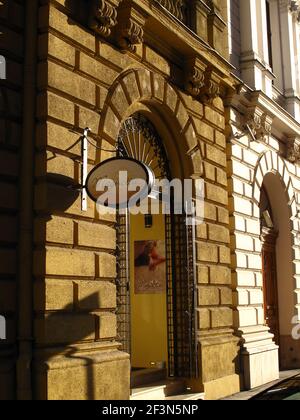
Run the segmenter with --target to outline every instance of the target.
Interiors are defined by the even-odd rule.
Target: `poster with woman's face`
[[[149,240],[147,241],[136,241],[134,245],[135,271],[135,279],[134,286],[135,294],[158,294],[166,292],[166,268],[165,245],[165,241],[161,240]]]

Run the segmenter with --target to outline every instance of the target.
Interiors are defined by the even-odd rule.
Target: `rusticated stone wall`
[[[23,61],[24,57],[23,40],[23,25],[24,7],[19,1],[3,1],[0,6],[0,44],[1,54],[6,60],[6,80],[0,80],[0,214],[0,314],[5,316],[7,336],[5,341],[0,340],[0,399],[13,399],[15,394],[14,365],[16,357],[16,312],[17,308],[16,289],[17,263],[18,221],[19,220],[18,197],[19,193],[18,184],[22,126]]]
[[[39,9],[38,59],[34,201],[34,254],[33,261],[34,331],[33,374],[35,399],[128,399],[130,389],[130,374],[129,355],[119,351],[116,334],[116,247],[115,218],[100,216],[89,199],[87,212],[82,211],[80,193],[73,187],[81,182],[81,138],[84,127],[91,127],[91,140],[107,150],[111,148],[123,120],[137,110],[150,113],[171,157],[171,165],[176,171],[182,168],[182,176],[202,175],[205,179],[205,221],[197,230],[197,235],[198,337],[200,357],[200,379],[191,385],[196,389],[204,389],[208,398],[217,398],[240,390],[237,366],[238,344],[232,333],[232,292],[230,267],[228,193],[226,161],[225,119],[219,84],[222,71],[230,81],[230,71],[219,63],[218,72],[214,73],[206,61],[202,64],[185,56],[178,57],[169,45],[162,49],[159,42],[145,43],[142,38],[131,38],[125,53],[113,37],[120,33],[111,28],[112,38],[105,39],[88,26],[88,13],[79,6],[81,2],[51,0],[42,2]],[[114,155],[89,146],[89,170],[98,162]],[[139,11],[140,15],[132,14],[135,25],[148,17]],[[188,73],[186,69],[194,68],[191,61],[197,66],[196,75]],[[177,27],[172,36],[176,36]]]

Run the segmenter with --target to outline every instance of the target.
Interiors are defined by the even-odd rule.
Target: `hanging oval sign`
[[[87,178],[85,187],[90,198],[98,204],[104,206],[112,208],[128,208],[138,204],[138,202],[144,199],[150,194],[155,182],[155,177],[153,171],[146,165],[132,158],[111,158],[97,165],[89,174]]]

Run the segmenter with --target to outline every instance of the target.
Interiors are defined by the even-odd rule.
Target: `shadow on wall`
[[[90,1],[66,0],[65,0],[65,4],[64,4],[68,12],[78,21],[80,21],[85,27],[87,23],[89,18],[89,14]],[[68,23],[71,25],[74,25],[74,21],[72,19],[68,19]]]
[[[55,313],[51,313],[44,318],[36,320],[36,329],[35,336],[41,346],[55,346],[57,351],[50,349],[48,359],[42,353],[39,357],[38,350],[33,362],[34,377],[36,381],[36,392],[35,399],[41,400],[45,400],[49,398],[47,383],[48,379],[45,370],[57,357],[63,354],[64,359],[72,359],[78,362],[83,366],[85,377],[85,384],[78,378],[80,384],[84,393],[81,397],[87,400],[94,400],[97,398],[95,386],[96,386],[95,375],[95,360],[92,353],[90,357],[88,352],[80,350],[79,344],[87,342],[95,342],[96,343],[100,341],[101,319],[100,313],[95,313],[101,305],[102,297],[100,293],[94,293],[79,301],[78,300],[78,285],[73,281],[73,288],[74,302]],[[45,284],[42,285],[35,297],[41,301],[45,299]],[[61,368],[61,373],[64,377],[61,382],[67,386],[73,383],[66,384],[65,369]],[[61,399],[64,397],[59,392],[59,382],[57,385],[58,390],[56,399]],[[107,313],[115,313],[115,309],[106,309]],[[97,387],[106,385],[97,383]],[[106,343],[110,338],[105,338]],[[110,340],[114,342],[114,336]]]

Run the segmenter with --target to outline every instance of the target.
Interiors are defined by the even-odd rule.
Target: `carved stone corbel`
[[[293,163],[299,163],[300,161],[300,138],[298,137],[292,137],[287,139],[286,152],[286,159]]]
[[[204,85],[201,90],[200,97],[201,101],[206,104],[211,104],[214,100],[215,99],[220,96],[221,78],[214,70],[210,70],[208,69],[205,73]]]
[[[299,22],[300,22],[300,4],[299,0],[296,1],[290,0],[289,4],[290,10],[295,19]]]
[[[118,11],[118,18],[117,16],[118,23],[115,29],[115,38],[118,45],[123,51],[130,51],[135,52],[137,44],[143,43],[144,31],[144,26],[147,18],[137,7],[133,2],[129,0],[122,3]]]
[[[98,34],[106,38],[109,37],[113,28],[117,23],[117,8],[121,0],[90,0],[89,20],[89,24],[90,28],[94,30]]]
[[[272,125],[273,119],[262,110],[258,107],[254,107],[247,114],[245,120],[245,126],[249,126],[255,139],[258,141],[266,142],[271,133],[272,129]]]
[[[185,88],[188,93],[194,97],[199,97],[201,90],[205,84],[205,71],[207,66],[197,58],[193,57],[186,61],[185,70]]]

